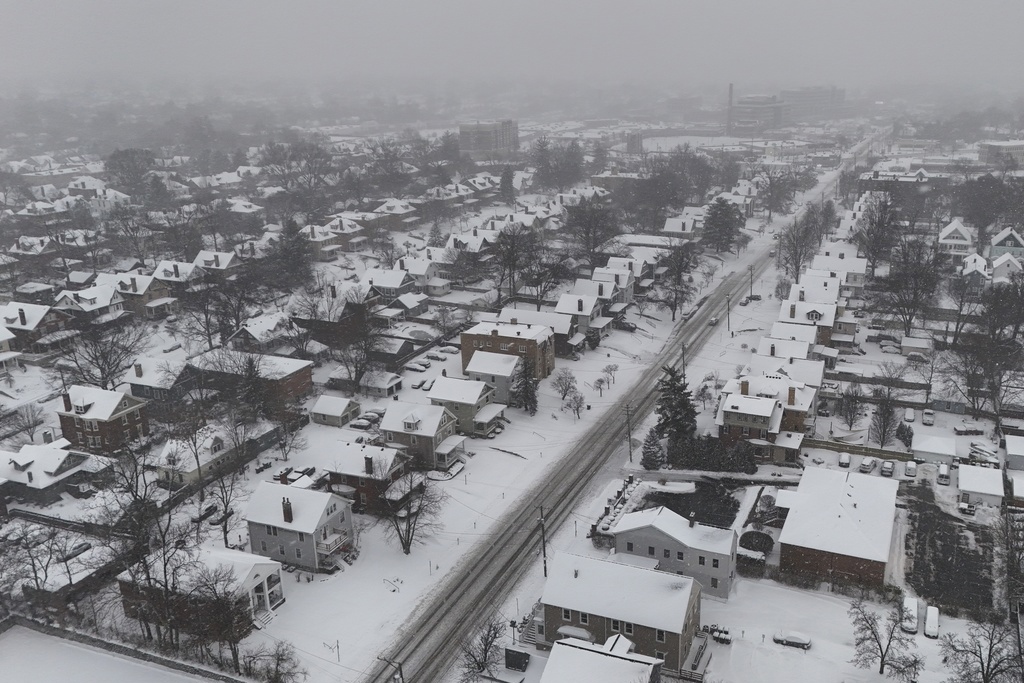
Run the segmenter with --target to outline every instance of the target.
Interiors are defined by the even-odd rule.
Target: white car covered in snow
[[[773,642],[787,646],[800,648],[806,650],[810,649],[811,645],[811,638],[799,632],[791,631],[783,631],[773,634]]]

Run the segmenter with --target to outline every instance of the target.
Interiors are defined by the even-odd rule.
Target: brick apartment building
[[[464,374],[475,350],[519,356],[533,363],[535,377],[540,380],[550,375],[555,368],[555,348],[553,331],[548,327],[529,323],[523,324],[482,322],[465,331],[461,335],[462,367]]]
[[[73,446],[91,453],[113,454],[126,445],[149,434],[149,426],[145,408],[146,402],[124,392],[104,390],[93,387],[74,385],[63,396],[64,411],[57,411],[63,435]]]

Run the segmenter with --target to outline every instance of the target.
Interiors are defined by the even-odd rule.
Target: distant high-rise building
[[[828,86],[812,86],[780,91],[780,97],[789,107],[789,112],[792,119],[800,121],[833,118],[841,114],[845,103],[845,89]]]
[[[517,151],[519,147],[519,139],[518,124],[516,120],[508,119],[508,120],[467,123],[461,123],[459,127],[459,138],[460,152],[474,152]]]
[[[729,107],[728,116],[728,124],[731,134],[742,133],[781,127],[790,120],[788,104],[782,98],[772,95],[749,95],[737,98],[736,102]]]
[[[635,131],[627,134],[626,139],[626,154],[641,154],[643,150],[643,131]]]

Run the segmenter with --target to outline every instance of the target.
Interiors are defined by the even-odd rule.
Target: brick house
[[[12,350],[36,353],[51,350],[70,340],[78,332],[70,329],[71,315],[50,306],[17,302],[10,302],[0,309],[0,323],[11,331],[15,337],[11,342]]]
[[[464,373],[475,351],[480,350],[519,356],[533,363],[535,377],[540,380],[550,375],[555,367],[554,336],[550,328],[543,325],[482,322],[461,333],[462,368]]]
[[[541,600],[543,623],[538,625],[537,647],[546,649],[562,638],[577,638],[594,642],[604,642],[616,635],[623,635],[634,643],[636,653],[664,661],[664,669],[678,672],[687,662],[695,635],[700,626],[701,586],[691,578],[628,564],[562,553],[555,556],[549,565],[549,570]]]
[[[237,382],[242,376],[249,361],[254,363],[270,399],[286,405],[310,393],[313,387],[312,376],[313,362],[272,355],[249,353],[220,348],[208,351],[188,360],[189,367],[198,372],[200,385],[206,388],[221,389],[227,384]]]
[[[451,412],[442,406],[392,402],[389,406],[380,423],[380,431],[389,447],[404,447],[407,453],[417,459],[421,466],[433,469],[447,469],[455,462],[442,447],[449,438],[456,436],[457,420]]]
[[[889,565],[893,552],[902,552],[902,548],[893,543],[898,482],[891,479],[851,472],[812,467],[804,470],[797,489],[780,491],[776,504],[785,515],[780,540],[780,567],[783,571],[857,583],[866,583],[880,586],[886,582]]]
[[[658,570],[691,577],[699,582],[704,593],[728,599],[735,574],[736,554],[738,536],[734,530],[695,523],[662,506],[624,514],[609,532],[614,536],[616,552],[656,559]]]
[[[436,378],[428,397],[432,404],[445,407],[456,417],[459,432],[468,435],[485,436],[494,432],[495,428],[501,423],[505,406],[495,402],[495,389],[483,381],[466,380],[442,376]]]
[[[324,571],[341,562],[341,555],[355,548],[356,539],[353,526],[350,502],[338,494],[295,487],[262,480],[250,496],[244,515],[248,526],[251,552],[313,571]]]
[[[578,325],[574,316],[547,311],[537,311],[526,309],[519,309],[505,308],[498,314],[498,321],[503,323],[543,325],[551,328],[554,337],[555,355],[564,358],[569,357],[584,350],[586,340],[585,335],[578,332]]]
[[[63,435],[73,446],[90,452],[102,454],[114,454],[125,445],[150,434],[145,401],[123,392],[106,390],[74,384],[63,396],[64,411],[57,411]]]
[[[347,442],[338,442],[332,454],[332,461],[323,468],[329,473],[329,490],[350,499],[361,507],[374,511],[390,486],[409,472],[409,457],[400,449]]]

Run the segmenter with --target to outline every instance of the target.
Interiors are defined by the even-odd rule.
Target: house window
[[[121,424],[125,426],[129,425],[128,424],[128,417],[129,416],[125,415],[121,417]]]
[[[298,535],[298,538],[299,542],[304,542],[305,540],[305,538],[304,533],[300,532]]]
[[[677,551],[676,555],[676,559],[680,561],[684,561],[684,552],[682,551]]]
[[[716,578],[712,578],[711,581],[711,587],[714,588],[718,588],[719,584],[719,580]]]
[[[670,559],[670,550],[668,549],[664,549],[663,552],[663,558],[666,559]]]
[[[94,431],[98,430],[97,421],[93,420],[94,421],[89,421],[89,429],[90,429]]]
[[[700,566],[704,566],[706,563],[705,557],[703,556],[699,556],[699,562],[698,562]]]
[[[611,619],[611,631],[616,632],[620,631],[621,627],[620,621],[618,620],[613,619],[612,621]]]
[[[283,544],[279,544],[279,554],[283,556],[284,554],[285,556],[285,547]]]
[[[663,652],[655,650],[655,658],[658,659],[663,660],[667,659],[667,654]]]
[[[508,343],[501,343],[500,346],[500,350],[504,351],[508,351],[509,350],[511,345]]]
[[[652,557],[655,555],[655,547],[653,546],[649,546],[648,549],[648,555]]]
[[[491,341],[487,341],[486,343],[486,347],[489,348],[493,347],[492,346],[492,342]]]
[[[750,428],[745,426],[741,428],[741,435],[745,437],[750,436]]]
[[[658,629],[656,631],[656,638],[657,642],[661,642],[662,643],[666,642],[666,635],[664,630]]]
[[[569,609],[564,609],[563,607],[562,613],[562,617],[563,621],[571,621],[571,613]]]
[[[633,635],[634,629],[633,623],[628,622],[624,622],[624,633],[627,635]]]
[[[413,446],[417,445],[417,438],[416,436],[412,436],[411,439],[411,443]]]
[[[712,562],[712,567],[715,568],[719,568],[719,559],[713,559]]]
[[[527,349],[525,345],[520,345],[519,348],[520,353],[525,353]]]
[[[266,553],[267,549],[267,542],[264,540],[260,542],[261,551]]]
[[[300,548],[296,548],[295,553],[296,560],[297,559],[301,559],[302,557],[302,552]]]
[[[633,552],[634,550],[634,543],[632,542],[627,542],[626,544],[626,548],[627,552]]]
[[[390,431],[387,432],[387,437],[388,441],[392,441],[394,440],[393,433]]]
[[[589,617],[588,613],[586,613],[580,612],[579,616],[580,622],[583,625],[588,625],[589,623]]]

